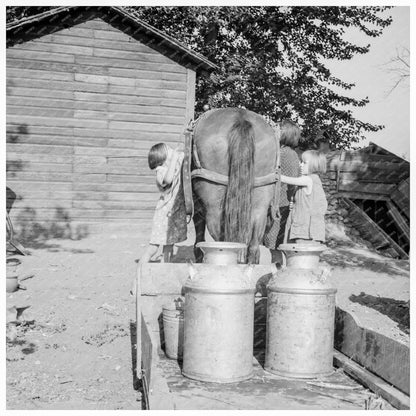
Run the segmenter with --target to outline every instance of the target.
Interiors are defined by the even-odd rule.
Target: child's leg
[[[153,262],[157,262],[160,261],[163,256],[163,251],[162,253],[163,247],[164,246],[159,246],[158,250],[157,250],[156,254],[152,255],[152,256],[149,261]]]
[[[170,262],[173,254],[173,245],[165,245],[163,248],[163,257],[162,262],[166,263]]]
[[[159,246],[154,244],[149,244],[146,248],[140,259],[139,264],[143,264],[149,262],[150,260],[158,251]]]

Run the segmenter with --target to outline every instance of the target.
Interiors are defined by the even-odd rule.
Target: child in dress
[[[151,147],[148,156],[148,164],[150,169],[156,171],[156,184],[160,192],[160,196],[156,206],[153,218],[152,230],[149,243],[139,261],[137,271],[137,278],[140,279],[141,269],[143,264],[149,262],[158,251],[160,246],[163,246],[163,253],[162,262],[170,262],[173,251],[173,245],[186,240],[187,236],[187,223],[183,190],[181,178],[181,171],[184,153],[178,150],[173,149],[164,143],[159,143]],[[135,293],[136,287],[136,281],[131,292]]]
[[[300,166],[301,172],[301,176],[297,178],[289,177],[281,175],[281,181],[285,183],[298,186],[295,196],[294,204],[288,220],[288,241],[298,243],[325,242],[325,223],[324,218],[327,208],[327,200],[318,173],[326,173],[326,167],[327,163],[325,155],[315,150],[308,150],[303,153],[301,157],[302,162]]]
[[[286,224],[289,217],[290,209],[290,205],[294,197],[296,186],[294,186],[282,183],[280,188],[279,205],[280,217],[273,220],[270,214],[268,215],[265,233],[263,239],[264,246],[270,249],[271,255],[272,263],[277,263],[284,264],[284,253],[278,249],[279,244],[285,243],[285,236]],[[288,119],[284,119],[280,123],[279,127],[280,131],[280,135],[279,139],[280,145],[280,158],[281,174],[290,177],[300,177],[300,161],[295,149],[298,145],[301,135],[301,130],[297,124]]]

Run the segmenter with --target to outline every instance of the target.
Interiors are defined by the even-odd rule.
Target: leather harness
[[[195,121],[190,121],[184,133],[185,141],[184,158],[182,168],[182,174],[184,194],[186,214],[188,217],[188,224],[192,218],[194,209],[193,205],[192,190],[192,178],[202,178],[211,182],[227,186],[228,184],[228,176],[203,168],[200,162],[196,146],[193,140],[195,128],[206,113],[204,113]],[[275,183],[271,214],[274,220],[281,216],[278,208],[280,192],[280,152],[276,153],[275,171],[263,176],[254,178],[254,187],[259,187]],[[192,155],[195,168],[191,172]],[[278,142],[277,134],[275,133],[276,142]]]

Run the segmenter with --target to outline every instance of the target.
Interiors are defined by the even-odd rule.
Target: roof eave
[[[172,37],[143,21],[133,16],[121,8],[116,6],[100,7],[76,6],[69,6],[67,7],[58,7],[42,13],[22,19],[16,22],[12,22],[6,25],[6,33],[10,34],[32,24],[36,24],[45,19],[54,17],[63,13],[72,11],[82,7],[86,7],[91,11],[96,11],[102,13],[106,11],[111,11],[129,22],[133,26],[158,39],[160,44],[178,53],[181,60],[185,60],[189,61],[193,68],[197,71],[201,70],[209,73],[219,68],[213,63],[206,58],[190,49]]]

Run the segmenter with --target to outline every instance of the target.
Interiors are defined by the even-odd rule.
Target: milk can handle
[[[187,262],[189,271],[189,279],[190,281],[194,280],[195,274],[196,276],[196,271],[193,263],[192,260],[189,259],[185,262]]]

